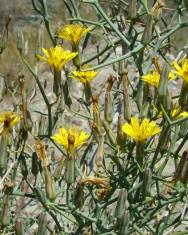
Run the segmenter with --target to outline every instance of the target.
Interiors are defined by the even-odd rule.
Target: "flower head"
[[[177,105],[175,105],[171,111],[171,114],[170,112],[171,117],[176,119],[188,117],[188,112],[186,111],[182,111],[182,107]]]
[[[147,74],[142,76],[141,79],[146,82],[155,87],[158,88],[161,76],[159,72],[156,70],[155,70],[151,71],[151,72]],[[175,77],[170,71],[168,78],[170,80],[175,79]]]
[[[131,119],[131,123],[130,124],[126,123],[122,126],[122,131],[126,134],[131,137],[137,142],[144,142],[150,137],[160,132],[160,129],[154,121],[150,121],[149,119],[145,118],[141,121],[136,117],[132,117]]]
[[[41,161],[43,166],[48,166],[49,164],[48,158],[46,152],[45,148],[45,144],[44,142],[40,140],[36,140],[35,146],[36,152],[38,156]]]
[[[77,130],[76,128],[71,128],[67,129],[63,128],[60,128],[58,132],[59,133],[57,133],[51,137],[54,140],[58,143],[64,146],[64,147],[69,153],[73,153],[78,147],[86,143],[87,139],[89,138],[89,134],[85,133],[87,132]]]
[[[188,58],[185,58],[181,60],[179,64],[175,61],[173,61],[172,65],[175,69],[176,70],[172,70],[171,73],[173,75],[175,75],[181,77],[183,79],[184,83],[188,84]]]
[[[0,115],[0,123],[2,123],[3,131],[8,132],[9,132],[10,129],[20,121],[20,116],[13,112],[9,111],[7,112],[5,112]]]
[[[82,83],[84,84],[88,83],[96,77],[97,73],[97,72],[93,70],[89,71],[78,71],[74,70],[76,71],[72,71],[72,76],[69,76],[78,80]],[[84,66],[83,69],[85,69],[89,66]]]
[[[151,72],[141,77],[142,80],[150,84],[151,85],[152,85],[157,88],[159,86],[160,76],[159,72],[155,71],[151,71]]]
[[[106,179],[93,176],[88,176],[81,179],[81,184],[88,185],[86,184],[98,185],[105,188],[109,188],[110,186],[107,180]]]
[[[80,24],[66,24],[64,27],[57,32],[57,37],[63,39],[70,41],[74,46],[78,46],[79,43],[81,38],[87,33],[90,29]]]
[[[60,46],[56,46],[56,47],[48,49],[42,48],[42,50],[45,56],[37,55],[38,59],[42,60],[42,61],[46,62],[52,66],[55,69],[59,71],[60,71],[65,64],[70,60],[77,56],[78,53],[76,52],[72,53],[70,50],[66,50],[66,51]]]

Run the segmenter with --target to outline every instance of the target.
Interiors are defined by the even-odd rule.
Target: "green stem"
[[[169,131],[167,130],[171,127],[168,125],[164,126],[164,127],[159,138],[159,140],[158,144],[156,148],[155,154],[154,154],[152,162],[150,167],[151,169],[152,171],[154,167],[159,153],[160,151],[161,146],[163,143],[163,141],[167,132]]]
[[[109,18],[103,10],[99,3],[97,2],[99,1],[94,1],[90,2],[88,1],[88,3],[92,3],[96,8],[100,14],[106,21],[111,27],[114,31],[122,40],[127,46],[130,46],[130,42],[127,39],[118,29]],[[87,1],[83,1],[86,2],[87,2]]]
[[[94,70],[105,67],[107,66],[115,63],[126,59],[130,57],[134,54],[139,52],[139,51],[143,49],[144,46],[141,43],[139,44],[131,51],[126,54],[115,59],[113,59],[110,61],[108,61],[104,63],[100,64],[90,68],[85,69],[82,71],[89,71]]]
[[[35,79],[36,82],[42,95],[42,96],[47,107],[48,113],[48,123],[49,121],[48,128],[48,135],[51,136],[52,132],[52,119],[51,106],[46,95],[42,86],[37,75],[34,71],[29,64],[21,54],[21,58],[23,62],[29,70]]]

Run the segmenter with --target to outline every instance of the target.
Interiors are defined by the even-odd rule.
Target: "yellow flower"
[[[85,133],[87,132],[77,130],[76,128],[71,128],[67,129],[63,128],[60,128],[58,133],[57,133],[51,137],[54,140],[58,143],[64,146],[64,147],[69,153],[73,153],[78,147],[86,143],[87,139],[89,138],[89,134]]]
[[[141,79],[142,80],[157,88],[158,88],[160,80],[161,75],[160,74],[157,70],[155,70],[151,71],[151,72],[147,74],[142,76]],[[169,75],[168,79],[170,80],[175,79],[175,75],[174,77],[170,72]]]
[[[170,117],[173,118],[177,119],[182,118],[188,117],[188,112],[186,111],[182,111],[182,107],[177,104],[173,105],[173,106],[170,113]],[[157,114],[157,118],[161,118],[163,116],[163,112],[158,110],[156,107],[156,106],[153,105],[153,108],[158,115]]]
[[[97,72],[93,70],[89,71],[78,71],[74,70],[76,71],[72,71],[72,76],[69,76],[76,79],[80,81],[80,82],[84,84],[88,83],[96,77],[97,73]],[[89,66],[84,66],[83,69],[87,68]]]
[[[66,50],[66,51],[60,46],[56,46],[56,47],[48,49],[42,48],[42,50],[45,56],[37,55],[38,59],[42,60],[42,61],[46,62],[52,66],[52,67],[58,71],[60,71],[65,64],[70,60],[77,56],[78,53],[76,52],[72,53],[70,50]]]
[[[0,115],[0,123],[2,123],[3,131],[8,132],[9,132],[10,129],[20,121],[20,116],[13,112],[9,111],[7,112],[5,112]]]
[[[176,70],[172,70],[171,73],[173,75],[175,75],[181,77],[183,79],[184,83],[188,84],[188,58],[185,58],[181,60],[179,64],[175,61],[173,61],[172,65],[175,69]]]
[[[57,32],[57,37],[63,39],[65,39],[71,42],[73,46],[77,47],[80,41],[80,40],[90,29],[82,25],[78,24],[68,24],[66,25],[61,29]]]
[[[122,131],[126,134],[131,137],[137,142],[144,142],[150,137],[160,132],[160,129],[154,121],[150,121],[149,119],[145,118],[140,122],[138,118],[137,117],[133,117],[131,118],[131,122],[130,124],[126,123],[122,126]]]
[[[151,72],[141,77],[142,80],[150,84],[151,85],[152,85],[157,88],[159,84],[160,78],[160,74],[156,71],[151,71]]]
[[[188,112],[186,111],[182,111],[182,110],[181,106],[174,105],[176,106],[172,109],[170,115],[171,113],[171,117],[176,119],[188,117]]]

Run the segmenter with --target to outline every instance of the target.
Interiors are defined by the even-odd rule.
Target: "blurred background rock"
[[[0,38],[1,36],[0,46],[3,50],[3,52],[0,56],[0,74],[5,77],[7,83],[10,88],[15,86],[15,81],[18,74],[22,73],[29,77],[32,77],[23,65],[20,60],[19,54],[16,48],[16,35],[18,30],[23,32],[25,44],[25,54],[29,62],[33,65],[36,61],[35,56],[38,33],[39,28],[42,28],[44,35],[44,43],[45,47],[49,47],[51,45],[47,34],[45,30],[42,25],[42,21],[40,16],[33,10],[31,0],[0,0]],[[55,30],[60,26],[64,24],[64,20],[70,17],[66,8],[63,0],[47,0],[51,22],[53,30]],[[173,44],[172,53],[177,53],[186,43],[187,38],[187,34],[186,30],[182,30],[173,35]],[[79,6],[81,10],[81,14],[83,18],[88,19],[96,19],[95,13],[93,9],[90,5],[82,3],[82,5],[79,0],[76,0],[76,2]],[[166,0],[166,10],[164,10],[164,16],[165,20],[170,21],[171,14],[173,13],[173,9],[177,8],[179,1],[175,0]],[[109,14],[114,7],[111,0],[99,0],[100,3]],[[3,32],[8,18],[12,19],[11,20],[8,29],[8,38],[2,39]],[[149,0],[148,3],[152,6],[154,0]],[[97,39],[96,40],[94,36],[91,42],[96,43]],[[116,3],[119,1],[115,1]]]

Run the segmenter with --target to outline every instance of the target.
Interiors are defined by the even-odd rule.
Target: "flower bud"
[[[58,163],[54,173],[54,177],[55,181],[59,180],[62,176],[62,170],[64,165],[65,159],[65,157],[62,157]]]
[[[184,0],[184,4],[187,12],[188,12],[188,0]]]
[[[160,103],[161,103],[167,112],[169,112],[171,108],[171,102],[169,98],[168,89],[168,82],[169,68],[167,64],[166,63],[163,67],[161,77],[159,84],[158,90],[159,102]]]
[[[39,163],[38,158],[36,152],[33,152],[32,155],[32,161],[31,170],[32,174],[36,177],[39,171]]]
[[[103,187],[108,188],[110,187],[109,182],[108,183],[107,178],[101,178],[93,176],[85,176],[87,177],[83,177],[81,180],[81,182],[85,185],[90,184],[99,186]]]
[[[56,162],[56,158],[55,149],[52,145],[52,147],[50,147],[50,151],[51,159],[53,162]]]
[[[3,197],[2,208],[0,216],[0,224],[3,226],[8,226],[10,221],[9,218],[9,194],[12,192],[14,184],[13,183],[9,178],[5,183],[3,191],[4,192]]]
[[[106,91],[105,95],[105,99],[104,112],[104,117],[106,121],[106,122],[111,123],[112,119],[112,105],[111,92],[107,91]]]
[[[111,188],[100,188],[102,189],[97,189],[96,192],[96,194],[98,198],[98,200],[103,201],[101,200],[105,200],[105,199],[108,195],[111,190]]]
[[[38,133],[39,137],[41,135],[45,135],[47,130],[46,126],[47,128],[47,120],[46,116],[41,116],[39,122]]]
[[[165,0],[157,0],[151,10],[151,12],[152,16],[156,19],[158,19],[162,9],[165,5]]]
[[[128,231],[129,223],[129,212],[127,211],[125,211],[122,217],[121,222],[121,227],[119,235],[125,235],[129,234],[129,229]]]
[[[27,110],[26,111],[26,118],[25,125],[26,131],[27,129],[30,133],[32,131],[33,123],[33,121],[32,121],[30,112]]]
[[[35,146],[36,152],[38,156],[42,163],[43,168],[44,167],[47,167],[49,164],[48,158],[46,152],[45,147],[45,143],[42,141],[38,139],[37,141],[36,139],[36,143]]]
[[[142,187],[143,199],[145,199],[145,197],[150,196],[151,191],[152,177],[152,172],[150,168],[146,168],[143,175],[143,185]]]
[[[136,17],[137,11],[136,7],[137,3],[137,0],[131,0],[129,4],[129,18],[131,19],[135,19]]]
[[[156,69],[159,74],[161,73],[161,66],[159,62],[159,58],[157,56],[152,58],[152,62]]]
[[[9,194],[4,194],[3,197],[2,207],[0,217],[0,224],[3,226],[8,226],[9,224]]]
[[[100,114],[99,103],[99,96],[95,95],[92,96],[93,110],[93,115],[94,121],[99,131],[100,133],[102,129],[102,127]]]
[[[23,121],[22,119],[24,129],[27,131],[27,130],[31,131],[32,129],[32,123],[31,116],[27,108],[27,100],[26,87],[26,83],[25,78],[23,74],[20,74],[18,78],[19,82],[19,86],[22,100],[21,109],[21,110],[23,114]]]
[[[150,108],[151,103],[146,101],[141,108],[139,118],[142,119],[149,117],[148,116],[148,115]]]
[[[153,16],[151,15],[147,15],[147,20],[145,28],[143,34],[141,41],[144,45],[146,45],[150,43],[152,39],[153,23]]]
[[[36,151],[38,156],[41,161],[44,174],[45,184],[46,194],[49,200],[51,201],[55,200],[56,197],[55,184],[52,177],[51,173],[48,158],[45,149],[45,145],[43,141],[39,140],[37,140],[35,145]]]
[[[98,147],[95,160],[95,163],[98,169],[103,166],[104,150],[104,134],[100,134],[98,138]]]
[[[122,115],[120,114],[118,117],[117,132],[116,140],[118,145],[121,146],[125,143],[126,139],[126,134],[122,131],[122,127],[124,123]]]
[[[170,139],[171,131],[172,130],[168,129],[165,134],[163,140],[162,145],[161,143],[160,150],[161,154],[164,154],[168,148],[170,144]]]
[[[75,190],[74,195],[74,204],[76,207],[77,208],[81,208],[83,206],[85,198],[84,197],[84,184],[82,182],[78,182],[78,183]]]
[[[47,218],[46,213],[42,213],[39,217],[38,222],[39,222],[37,235],[46,235],[47,233]]]
[[[182,123],[180,129],[180,137],[182,137],[182,138],[187,134],[188,130],[188,120],[187,120],[183,122]]]
[[[41,54],[41,48],[43,48],[43,31],[41,27],[38,29],[38,35],[37,33],[38,38],[37,36],[36,50],[36,55]],[[38,59],[37,56],[36,58]]]
[[[24,40],[24,36],[22,31],[20,30],[18,30],[17,33],[17,49],[21,55],[22,54],[23,54],[25,49]]]
[[[4,77],[0,76],[0,102],[3,100],[5,92],[5,84],[6,86],[5,81]]]
[[[26,154],[22,153],[21,153],[19,157],[20,164],[21,168],[21,172],[24,179],[26,179],[28,174],[28,172],[26,160]]]
[[[0,36],[0,53],[1,55],[6,47],[6,43],[4,37]]]
[[[182,85],[181,92],[179,98],[179,104],[182,108],[183,109],[188,110],[188,84],[183,83]]]
[[[56,197],[55,183],[54,182],[52,178],[51,172],[49,166],[44,166],[43,169],[44,173],[45,181],[46,194],[48,198],[50,201],[54,201]]]
[[[8,143],[8,139],[9,135],[7,132],[2,132],[0,143],[0,173],[3,173],[1,172],[7,169],[7,164],[8,158],[7,160],[8,154],[7,147]]]
[[[127,190],[125,189],[121,189],[118,196],[117,203],[115,210],[115,216],[117,219],[121,219],[123,217],[124,213],[128,207],[127,194]]]
[[[107,85],[105,95],[105,99],[104,112],[104,116],[105,120],[109,123],[111,123],[112,119],[112,102],[111,93],[113,85],[116,79],[113,75],[110,75],[107,81]]]
[[[123,89],[123,93],[124,109],[124,117],[126,121],[130,121],[131,115],[131,107],[130,102],[129,91],[128,86],[129,88],[128,72],[126,69],[122,74]]]
[[[23,223],[21,220],[17,219],[15,223],[15,235],[24,235],[25,233]]]
[[[107,86],[106,91],[111,92],[112,90],[113,85],[116,79],[116,77],[112,75],[110,75],[107,80]]]
[[[26,142],[26,141],[28,137],[28,133],[25,127],[24,126],[23,118],[20,123],[20,138],[22,142],[22,143]]]
[[[0,55],[6,47],[8,39],[8,27],[10,22],[12,18],[12,17],[13,16],[9,15],[5,18],[5,22],[2,35],[0,35]]]
[[[175,176],[174,177],[176,182],[179,181],[185,184],[187,184],[188,178],[188,151],[184,151],[181,158],[176,170]]]

